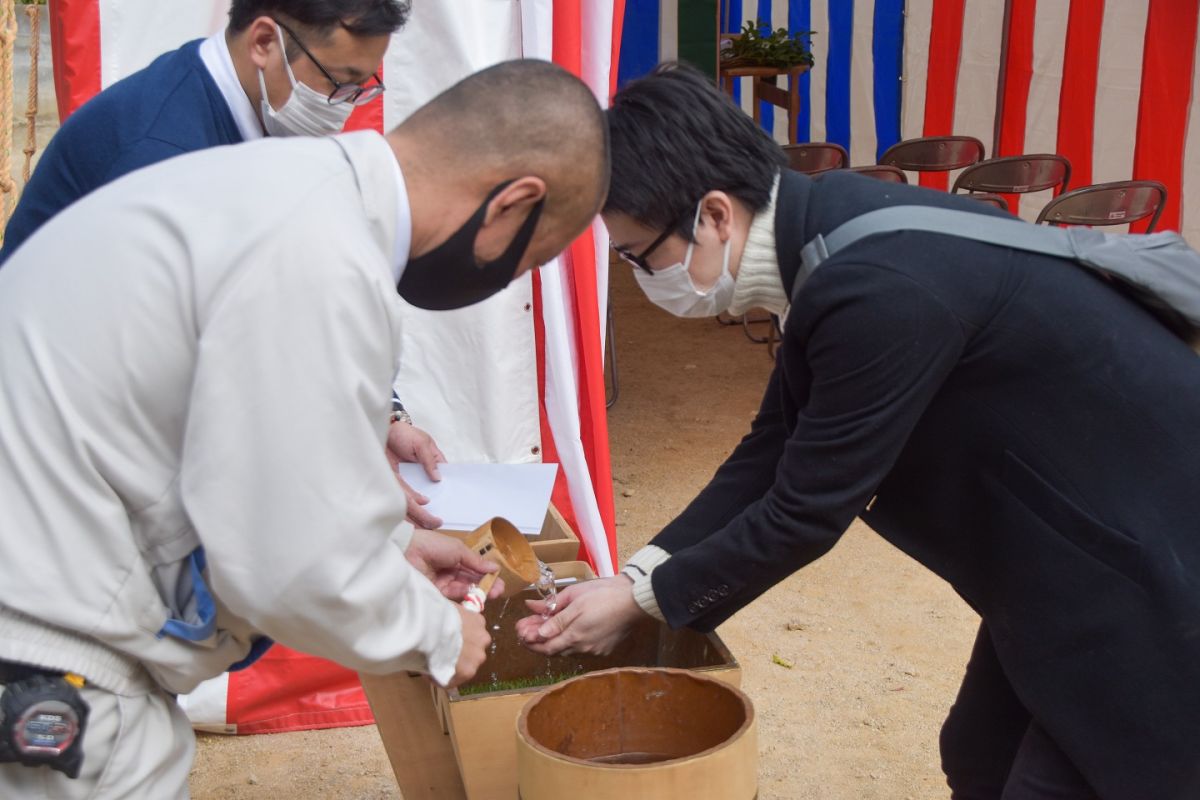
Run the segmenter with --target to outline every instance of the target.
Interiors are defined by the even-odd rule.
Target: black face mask
[[[423,255],[409,260],[396,289],[404,300],[417,307],[429,310],[450,310],[472,305],[488,298],[505,288],[513,278],[530,241],[544,205],[545,197],[536,203],[506,250],[494,261],[478,263],[474,253],[475,239],[483,224],[488,204],[501,191],[513,181],[509,181],[496,186],[475,213],[443,243]]]

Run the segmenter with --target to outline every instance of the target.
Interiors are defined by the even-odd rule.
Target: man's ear
[[[258,69],[265,69],[272,51],[281,51],[279,30],[275,22],[269,17],[264,15],[257,18],[248,26],[244,34],[249,52],[249,57]],[[280,58],[286,58],[286,53],[280,52]]]
[[[701,216],[704,224],[711,224],[715,226],[717,234],[722,242],[728,241],[733,232],[733,205],[732,200],[728,194],[722,191],[714,190],[705,195],[701,201]]]
[[[545,181],[537,176],[525,176],[514,181],[505,187],[489,202],[483,225],[489,225],[510,214],[520,212],[518,216],[523,220],[532,206],[545,197],[547,191]]]

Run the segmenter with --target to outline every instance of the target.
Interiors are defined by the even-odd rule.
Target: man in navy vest
[[[228,28],[209,39],[189,42],[101,92],[72,115],[48,144],[5,231],[0,266],[42,224],[71,203],[129,172],[187,152],[260,138],[265,135],[321,135],[339,132],[352,109],[384,91],[377,73],[392,34],[406,22],[409,4],[400,0],[233,0]]]

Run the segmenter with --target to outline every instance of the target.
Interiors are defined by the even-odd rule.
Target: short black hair
[[[356,36],[375,36],[390,35],[404,26],[410,11],[410,0],[233,0],[229,14],[229,27],[235,34],[245,29],[260,16],[283,17],[286,24],[294,24],[325,37],[339,26]]]
[[[768,204],[776,175],[787,163],[781,148],[701,72],[687,65],[669,62],[658,65],[649,75],[630,82],[616,93],[606,114],[611,146],[612,178],[604,211],[623,213],[647,227],[665,231],[672,228],[691,241],[695,205],[711,190],[725,191],[757,212]]]

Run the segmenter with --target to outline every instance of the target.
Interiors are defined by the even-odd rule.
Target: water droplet
[[[539,578],[534,587],[541,598],[546,604],[546,610],[542,615],[543,619],[548,619],[555,611],[557,607],[557,597],[554,572],[549,566],[539,560]]]

